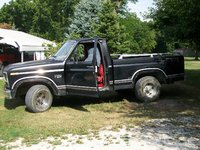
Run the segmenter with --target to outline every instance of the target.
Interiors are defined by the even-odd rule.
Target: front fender
[[[21,78],[15,81],[11,88],[12,91],[16,91],[14,92],[15,94],[13,95],[16,95],[16,93],[20,87],[22,87],[24,85],[32,85],[41,84],[45,85],[52,91],[54,95],[58,95],[58,88],[55,82],[51,79],[47,77],[41,76],[34,76],[30,77],[27,77]]]

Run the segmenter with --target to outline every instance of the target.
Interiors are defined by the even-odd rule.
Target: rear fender
[[[162,69],[156,68],[143,68],[145,69],[141,69],[135,72],[132,77],[133,84],[134,86],[138,79],[139,79],[145,76],[152,76],[158,79],[158,81],[162,84],[167,83],[167,78],[168,78],[166,74]]]

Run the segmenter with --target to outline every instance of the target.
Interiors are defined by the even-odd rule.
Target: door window
[[[93,60],[94,50],[94,43],[79,43],[74,51],[71,55],[69,59],[69,61],[73,61],[77,63],[86,64],[92,64]],[[101,62],[101,57],[99,49],[100,46],[98,44],[96,54],[96,63],[98,67],[100,66]]]
[[[76,48],[71,55],[69,59],[69,61],[73,61],[77,63],[93,64],[92,63],[93,57],[94,47],[94,43],[79,43]]]

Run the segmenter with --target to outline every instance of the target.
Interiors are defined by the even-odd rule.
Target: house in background
[[[192,49],[188,48],[179,48],[177,49],[176,50],[175,48],[174,53],[178,53],[186,57],[195,57],[195,53]]]
[[[18,62],[22,61],[21,62],[33,60],[41,60],[45,59],[44,51],[48,50],[47,44],[54,45],[56,44],[48,40],[35,36],[19,31],[4,29],[0,29],[0,75],[1,75],[5,66],[12,63]]]

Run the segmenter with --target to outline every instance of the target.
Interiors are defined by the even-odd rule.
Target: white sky
[[[7,3],[11,0],[0,0],[0,9],[2,7],[4,3]]]
[[[137,16],[142,19],[142,14],[144,14],[144,12],[147,12],[149,7],[153,7],[152,2],[153,4],[153,0],[137,0],[139,1],[135,4],[129,2],[128,4],[128,8],[129,8],[131,12],[136,12]],[[7,3],[11,0],[0,0],[0,8],[2,7],[4,3]]]
[[[138,2],[134,4],[135,3],[130,3],[129,1],[128,6],[128,10],[129,8],[131,12],[135,12],[139,18],[143,20],[143,17],[142,17],[145,12],[148,12],[148,9],[152,7],[153,7],[153,0],[138,0]]]

